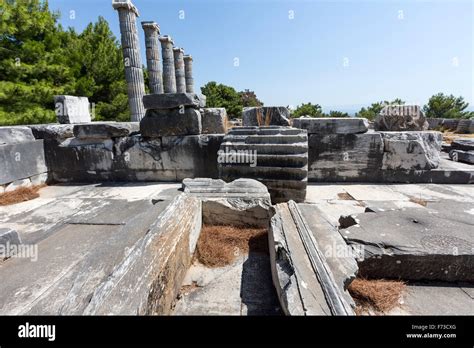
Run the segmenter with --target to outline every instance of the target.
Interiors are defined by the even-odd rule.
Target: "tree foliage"
[[[242,105],[245,107],[259,107],[263,106],[263,103],[259,100],[254,92],[247,89],[246,90],[239,92],[239,94],[241,98]]]
[[[296,108],[291,114],[291,116],[295,118],[303,116],[319,117],[323,117],[324,115],[321,106],[318,104],[313,104],[309,102],[307,103],[303,103]]]
[[[423,109],[426,117],[433,118],[469,118],[474,117],[474,112],[465,111],[469,104],[465,102],[463,97],[457,97],[457,98],[452,95],[447,96],[442,93],[438,93],[430,98],[427,105],[424,106]]]
[[[404,105],[405,103],[404,101],[398,98],[390,102],[388,101],[383,101],[375,103],[368,107],[367,108],[363,107],[361,109],[358,113],[355,114],[355,117],[359,117],[366,118],[369,120],[374,120],[376,116],[380,113],[385,106],[390,105]]]
[[[201,87],[202,94],[206,95],[207,99],[206,104],[209,107],[225,107],[230,119],[231,118],[241,117],[243,106],[240,94],[232,87],[221,84],[217,84],[214,80]]]
[[[121,49],[108,24],[101,16],[95,24],[90,24],[79,36],[73,29],[65,30],[58,23],[59,13],[50,12],[47,1],[35,0],[4,1],[0,8],[0,124],[21,124],[55,122],[54,105],[54,95],[65,94],[89,97],[89,101],[96,104],[95,112],[96,119],[119,120],[128,120],[129,116]]]

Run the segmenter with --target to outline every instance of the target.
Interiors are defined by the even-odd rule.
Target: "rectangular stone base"
[[[201,115],[198,110],[191,108],[187,108],[182,110],[178,109],[170,110],[147,110],[145,117],[140,121],[140,132],[143,137],[148,137],[153,138],[165,136],[192,135],[200,135],[202,130]]]
[[[155,94],[145,95],[143,98],[143,102],[146,109],[170,109],[184,107],[193,107],[197,108],[201,107],[205,107],[206,103],[206,98],[203,94],[187,93],[167,93],[163,94]]]

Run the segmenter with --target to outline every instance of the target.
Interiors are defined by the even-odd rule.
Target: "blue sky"
[[[353,110],[379,100],[389,100],[399,97],[409,102],[425,104],[431,95],[440,92],[463,96],[473,107],[474,101],[474,57],[473,53],[474,13],[473,0],[438,0],[434,1],[400,0],[218,0],[134,0],[140,12],[139,21],[154,20],[161,26],[161,34],[170,34],[176,44],[193,56],[195,81],[198,87],[212,80],[232,86],[238,90],[251,89],[267,105],[297,105],[303,102],[319,103],[325,109]],[[49,0],[50,8],[62,12],[60,22],[66,27],[71,26],[81,32],[89,22],[95,21],[99,15],[106,18],[115,34],[119,38],[118,16],[111,6],[111,0]],[[140,26],[142,58],[145,63],[144,36]]]

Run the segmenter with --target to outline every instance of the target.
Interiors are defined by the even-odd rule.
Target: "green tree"
[[[246,90],[239,92],[242,104],[245,107],[259,107],[263,106],[263,103],[259,100],[254,92],[247,89]]]
[[[464,111],[470,105],[466,102],[465,102],[463,97],[457,97],[457,98],[452,95],[447,96],[442,93],[437,93],[439,94],[434,95],[429,99],[428,104],[423,107],[423,110],[426,116],[430,118],[469,118],[474,117],[474,112]]]
[[[206,104],[209,107],[222,107],[226,108],[227,113],[229,116],[229,118],[240,118],[242,113],[243,105],[241,100],[241,96],[236,91],[234,88],[222,84],[218,84],[214,80],[201,87],[202,94],[206,95],[207,99]]]
[[[338,118],[346,117],[350,117],[348,113],[343,112],[339,111],[330,111],[329,114],[324,114],[325,117]]]
[[[304,116],[319,117],[324,117],[321,106],[318,104],[313,104],[309,102],[307,103],[303,103],[296,108],[291,114],[291,117],[297,118],[298,117]]]
[[[386,101],[374,103],[370,106],[366,108],[362,107],[360,111],[354,115],[356,116],[354,117],[359,117],[366,118],[369,120],[374,120],[376,116],[380,113],[385,106],[390,105],[404,105],[405,103],[404,101],[398,98],[397,98],[391,102],[387,101]]]

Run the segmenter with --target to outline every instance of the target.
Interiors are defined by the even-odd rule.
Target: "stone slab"
[[[57,140],[59,141],[68,138],[74,137],[73,129],[75,125],[71,124],[45,124],[41,125],[33,125],[27,126],[32,130],[33,134],[36,139],[53,140]]]
[[[47,172],[48,168],[46,167],[45,156],[43,148],[43,140],[35,140],[33,141],[25,142],[9,145],[0,145],[0,161],[2,168],[0,171],[0,184],[6,184],[18,180],[28,178],[35,175]]]
[[[270,106],[272,107],[244,107],[242,114],[242,122],[243,126],[268,126],[272,125],[281,126],[290,126],[290,111],[285,107]]]
[[[143,96],[143,102],[146,109],[171,109],[187,107],[200,108],[204,108],[206,104],[206,98],[203,94],[189,93],[164,93],[162,94],[151,94]]]
[[[120,137],[125,137],[135,133],[139,133],[139,122],[92,122],[94,123],[79,125],[75,125],[73,130],[75,138],[82,139],[102,139]]]
[[[361,252],[362,259],[359,263],[360,275],[372,278],[391,278],[409,280],[469,281],[474,281],[474,275],[472,271],[474,265],[474,236],[472,232],[472,225],[460,222],[453,219],[437,217],[436,214],[429,214],[426,208],[414,208],[409,210],[387,211],[354,215],[354,226],[339,230],[346,242]]]
[[[457,162],[461,162],[470,164],[474,164],[474,150],[468,151],[456,150],[452,150],[449,152],[449,156],[453,161]]]
[[[451,144],[451,150],[473,151],[474,151],[474,139],[455,139],[457,140],[453,140]]]
[[[31,132],[30,128],[21,126],[13,126],[11,127],[0,127],[0,145],[10,144],[14,144],[34,141],[35,139],[32,132]]]
[[[143,137],[148,137],[153,138],[166,136],[195,135],[201,134],[202,130],[201,114],[197,109],[186,108],[182,113],[179,109],[171,110],[161,110],[149,109],[140,123],[140,132]]]
[[[62,124],[85,123],[91,122],[91,117],[89,109],[89,101],[87,97],[80,97],[65,95],[56,95],[54,99],[56,114],[58,122]]]
[[[374,129],[377,131],[425,131],[428,129],[429,125],[423,113],[418,105],[387,105],[382,110],[379,115],[377,115],[374,121]]]
[[[225,108],[204,108],[200,109],[202,122],[202,134],[225,134],[227,130],[227,122],[228,120],[226,110]]]
[[[210,198],[225,197],[225,198],[238,197],[247,199],[250,198],[260,198],[269,200],[270,197],[266,186],[256,180],[248,179],[238,179],[228,183],[219,179],[202,178],[190,179],[188,178],[183,180],[183,191],[192,195],[198,196],[202,198],[206,197]]]
[[[369,124],[367,119],[363,118],[329,118],[325,117],[323,118],[297,118],[293,120],[293,127],[305,129],[308,131],[308,134],[358,134],[367,132]]]

